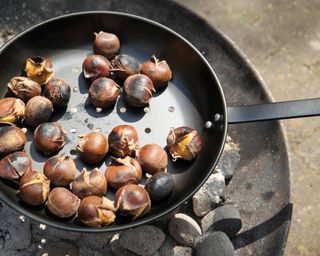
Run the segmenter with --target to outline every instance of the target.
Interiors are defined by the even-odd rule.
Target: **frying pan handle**
[[[305,117],[316,116],[320,116],[320,98],[315,98],[313,99],[309,99],[279,102],[265,104],[249,105],[245,106],[229,107],[227,108],[228,114],[228,124],[237,123],[258,122],[262,121],[283,119]]]

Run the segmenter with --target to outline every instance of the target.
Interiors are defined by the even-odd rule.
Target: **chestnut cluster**
[[[115,34],[101,31],[98,33],[94,33],[95,37],[93,46],[94,54],[87,56],[83,62],[83,76],[91,82],[89,90],[89,101],[94,107],[103,109],[114,105],[119,97],[121,86],[109,77],[113,72],[123,83],[123,92],[126,103],[130,106],[139,108],[147,105],[153,97],[153,93],[158,89],[162,89],[167,86],[172,77],[171,69],[165,60],[160,61],[153,55],[150,60],[146,61],[142,64],[132,56],[125,54],[118,54],[120,50],[120,40]]]

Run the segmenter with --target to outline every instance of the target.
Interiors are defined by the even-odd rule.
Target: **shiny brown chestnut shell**
[[[49,194],[50,188],[50,180],[44,175],[43,174],[36,171],[32,171],[25,173],[25,174],[20,181],[19,185],[20,193],[20,198],[25,202],[31,205],[38,206],[36,205],[41,205],[46,201]]]
[[[149,195],[152,201],[159,201],[163,200],[171,195],[175,188],[175,181],[174,176],[167,172],[160,172],[155,174],[150,178],[147,181],[145,188]]]
[[[57,216],[61,218],[67,218],[73,216],[77,211],[79,207],[81,200],[75,195],[65,188],[61,187],[55,187],[49,194],[47,202],[47,205],[46,205],[50,212]]]
[[[97,168],[95,168],[90,171],[88,171],[84,168],[83,170],[76,178],[72,183],[72,192],[80,198],[82,199],[88,196],[102,196],[106,194],[107,188],[107,181],[104,175],[103,176]]]
[[[136,148],[138,147],[138,136],[137,132],[135,128],[129,125],[121,125],[114,127],[109,135],[108,140],[111,153],[112,154],[117,157],[134,156]]]
[[[0,162],[0,177],[10,180],[20,179],[24,174],[32,170],[32,162],[30,157],[27,153],[23,152],[19,151],[21,152],[15,152],[4,157]]]
[[[120,43],[119,38],[114,34],[101,31],[98,33],[94,33],[95,37],[94,46],[94,52],[97,54],[103,55],[105,57],[109,59],[113,58],[119,51],[120,47]]]
[[[196,130],[189,127],[178,127],[180,128],[175,128],[171,129],[167,138],[167,145],[170,153],[174,161],[179,158],[181,158],[185,160],[190,161],[196,158],[201,150],[202,146],[201,138],[199,134]]]
[[[9,82],[7,85],[10,90],[12,91],[15,96],[21,99],[25,102],[26,102],[33,97],[38,96],[41,94],[41,88],[40,84],[28,78],[20,76],[16,77],[13,77]]]
[[[0,99],[0,122],[4,122],[15,123],[24,119],[25,115],[25,103],[20,99],[15,98],[11,97],[7,97],[7,98]]]
[[[166,170],[168,163],[168,157],[166,152],[163,148],[156,144],[147,144],[140,148],[136,151],[136,156],[144,171],[152,175],[158,172],[162,172]]]
[[[142,74],[138,74],[130,76],[125,80],[123,88],[125,97],[125,102],[129,105],[133,107],[142,107],[148,104],[152,98],[152,93],[156,91],[155,90],[152,82],[151,79],[146,76]]]
[[[27,77],[40,84],[45,84],[49,82],[53,77],[54,73],[51,60],[48,59],[41,56],[35,56],[37,57],[32,57],[27,59],[24,64],[23,67],[22,71],[23,75],[26,75]]]
[[[79,153],[81,159],[87,163],[98,163],[102,161],[106,155],[108,151],[109,147],[108,145],[108,141],[104,135],[102,133],[98,132],[92,132],[80,137],[81,138],[78,143],[77,149]]]
[[[70,85],[64,80],[62,79],[51,79],[46,85],[44,91],[45,97],[49,99],[52,103],[54,107],[63,107],[67,106],[70,99],[71,93]]]
[[[142,187],[138,185],[133,184],[129,184],[122,187],[118,190],[117,191],[115,195],[115,204],[117,209],[121,212],[125,214],[130,215],[135,219],[140,216],[142,216],[149,212],[151,208],[151,203],[149,195],[146,190]]]
[[[59,150],[65,145],[66,141],[66,134],[59,123],[55,122],[48,122],[46,123],[41,124],[35,129],[34,134],[34,139],[33,141],[35,144],[36,149],[44,153],[51,153],[55,152]]]
[[[98,78],[101,77],[109,77],[110,73],[111,65],[107,59],[101,55],[91,55],[87,57],[86,58],[83,63],[83,73],[85,78],[90,80],[93,81]]]
[[[115,82],[111,79],[107,78],[97,78],[91,85],[89,89],[89,98],[90,102],[94,107],[103,109],[111,106],[114,105],[119,97],[120,91],[120,86]]]
[[[7,123],[0,123],[0,157],[7,155],[16,151],[20,151],[24,148],[27,139],[26,136],[21,129],[11,124]]]
[[[155,89],[159,89],[163,88],[167,86],[172,77],[172,72],[169,66],[165,60],[160,61],[153,55],[150,60],[146,61],[142,65],[140,73],[145,75],[149,77],[152,81],[155,88]]]
[[[105,176],[107,180],[109,186],[115,189],[118,189],[123,186],[129,184],[138,184],[142,177],[142,170],[140,165],[139,162],[134,159],[130,157],[125,157],[127,158],[112,158],[110,163],[107,168],[105,172]]]
[[[36,127],[41,124],[47,122],[50,118],[53,111],[53,105],[50,100],[44,97],[40,96],[35,96],[28,101],[26,105],[25,116],[25,121],[28,125],[32,127]]]
[[[134,57],[128,55],[122,54],[124,55],[118,55],[111,61],[111,65],[114,71],[120,78],[124,80],[128,77],[132,75],[140,73],[141,65]]]
[[[89,196],[82,200],[78,209],[78,218],[80,222],[87,226],[96,227],[101,227],[113,223],[116,217],[115,213],[116,209],[112,201],[111,201],[105,197]]]
[[[53,185],[60,186],[66,186],[68,185],[75,180],[77,173],[77,169],[74,160],[69,156],[62,155],[58,156],[54,156],[48,159],[45,163],[43,168],[43,172],[50,180]]]

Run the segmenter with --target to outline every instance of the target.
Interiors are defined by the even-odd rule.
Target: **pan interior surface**
[[[99,129],[106,137],[115,125],[128,124],[133,126],[137,129],[139,136],[139,144],[156,143],[165,148],[168,133],[171,127],[189,126],[200,132],[203,143],[202,151],[198,158],[192,162],[179,161],[175,162],[169,161],[168,171],[175,175],[176,183],[176,189],[169,199],[161,203],[153,204],[151,212],[145,216],[133,222],[129,219],[119,216],[116,222],[110,226],[97,229],[84,227],[74,218],[65,220],[57,219],[48,212],[45,207],[31,207],[20,201],[17,184],[0,179],[0,192],[3,199],[11,206],[22,213],[38,221],[60,228],[77,231],[96,231],[117,230],[130,227],[150,221],[172,210],[192,195],[206,179],[212,170],[222,150],[226,131],[226,120],[208,130],[203,128],[206,121],[212,121],[216,113],[225,117],[225,104],[224,97],[219,84],[210,67],[200,54],[190,44],[173,32],[158,24],[134,16],[116,13],[101,12],[70,15],[43,23],[17,37],[3,48],[0,54],[0,94],[3,98],[7,92],[6,83],[13,77],[21,74],[21,67],[25,59],[32,56],[43,56],[51,59],[55,73],[55,78],[65,79],[71,86],[71,99],[66,109],[56,110],[49,121],[59,121],[68,135],[68,142],[59,153],[71,154],[80,172],[84,166],[90,169],[97,166],[103,174],[110,159],[109,155],[102,164],[92,166],[85,164],[79,159],[75,150],[78,140],[78,136]],[[114,107],[98,112],[88,102],[88,91],[90,83],[84,79],[82,72],[82,63],[85,57],[93,53],[94,32],[105,31],[114,33],[119,37],[121,44],[120,54],[130,54],[142,63],[154,54],[157,58],[166,60],[172,69],[173,77],[167,88],[156,92],[148,108],[134,109],[125,105],[122,95]],[[49,158],[36,150],[33,141],[33,129],[23,124],[22,127],[26,127],[28,140],[25,149],[32,157],[34,169],[41,172],[45,161]],[[107,197],[113,199],[114,191],[108,187]]]

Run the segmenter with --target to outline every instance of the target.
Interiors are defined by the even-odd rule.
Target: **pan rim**
[[[228,126],[227,107],[224,93],[218,78],[213,69],[209,63],[195,46],[182,36],[173,30],[165,26],[160,23],[144,17],[123,12],[109,11],[85,11],[81,12],[74,12],[49,19],[30,27],[13,37],[0,48],[0,55],[13,43],[26,34],[38,28],[57,21],[63,19],[76,16],[83,16],[97,14],[102,14],[122,16],[127,17],[145,22],[166,31],[167,32],[172,34],[177,38],[189,46],[200,58],[204,62],[214,79],[221,98],[221,102],[224,113],[222,113],[223,117],[222,121],[223,125],[223,135],[219,150],[214,161],[211,162],[207,169],[208,171],[203,179],[192,192],[184,194],[184,197],[177,201],[177,202],[166,209],[151,216],[147,216],[134,222],[113,226],[107,226],[99,228],[95,228],[75,225],[73,226],[66,225],[62,222],[46,219],[19,206],[11,200],[0,190],[0,199],[4,202],[11,208],[37,222],[45,224],[49,226],[68,231],[88,233],[97,233],[118,231],[139,226],[142,225],[151,223],[156,220],[173,211],[194,195],[199,190],[209,177],[214,169],[220,158],[224,147],[227,134]]]

